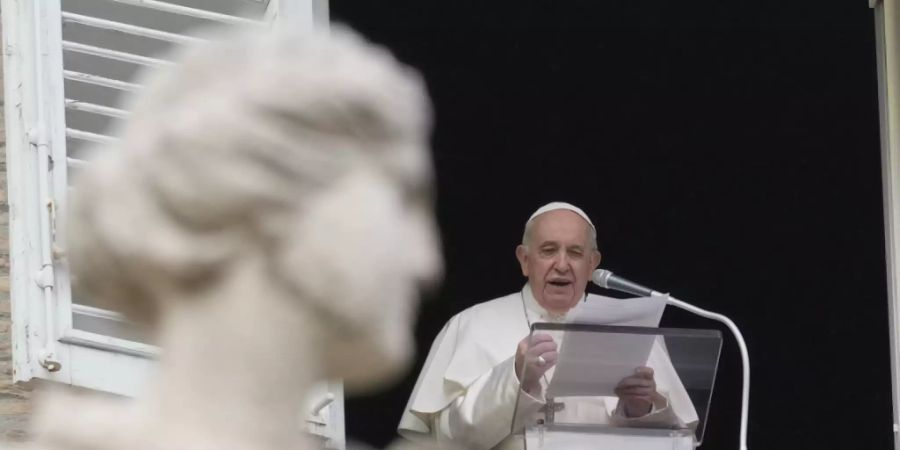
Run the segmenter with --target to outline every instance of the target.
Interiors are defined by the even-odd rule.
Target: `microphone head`
[[[601,287],[605,288],[609,288],[608,283],[609,279],[613,274],[612,272],[607,270],[601,269],[596,269],[592,274],[591,281],[595,284]]]

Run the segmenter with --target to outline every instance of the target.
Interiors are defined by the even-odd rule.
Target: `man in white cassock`
[[[541,380],[558,360],[557,343],[550,334],[536,333],[529,338],[531,324],[538,322],[564,322],[576,315],[580,306],[598,295],[586,294],[585,288],[601,257],[597,247],[596,230],[588,216],[579,208],[567,203],[555,202],[539,208],[527,221],[521,245],[516,248],[516,256],[528,281],[521,291],[473,306],[452,317],[435,339],[398,427],[400,434],[409,439],[434,439],[473,449],[520,449],[524,447],[523,430],[526,421],[534,420],[548,410]],[[561,410],[552,405],[556,422],[683,428],[697,426],[696,412],[662,345],[658,341],[652,350],[647,366],[636,368],[634,374],[623,379],[616,388],[616,396],[565,401]],[[520,388],[522,397],[515,415]]]

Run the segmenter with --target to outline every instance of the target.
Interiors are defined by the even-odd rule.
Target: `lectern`
[[[717,330],[656,328],[569,323],[534,323],[531,330],[532,335],[540,333],[552,336],[559,348],[559,357],[555,364],[545,368],[546,360],[526,361],[524,369],[525,377],[531,371],[544,372],[540,378],[540,392],[519,392],[512,433],[522,435],[526,449],[546,449],[627,448],[631,450],[691,450],[702,442],[722,344],[722,334]],[[616,388],[625,377],[636,376],[636,368],[651,367],[658,394],[648,414],[630,417],[616,393]]]

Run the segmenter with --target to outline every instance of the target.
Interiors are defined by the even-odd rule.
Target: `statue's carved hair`
[[[251,241],[262,248],[277,249],[290,217],[303,213],[304,204],[350,170],[361,165],[375,166],[391,174],[422,168],[430,122],[430,110],[423,85],[416,73],[398,64],[388,52],[368,44],[348,30],[334,27],[328,34],[292,35],[270,32],[211,39],[180,56],[178,65],[152,77],[123,130],[121,142],[102,150],[103,156],[77,180],[68,235],[70,261],[80,286],[98,303],[152,319],[156,313],[159,291],[167,286],[191,287],[212,279],[231,261],[240,257],[241,242]]]

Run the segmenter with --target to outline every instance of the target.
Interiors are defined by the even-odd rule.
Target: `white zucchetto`
[[[538,216],[545,213],[556,210],[566,210],[574,212],[584,219],[591,227],[595,229],[594,224],[583,210],[569,203],[563,202],[551,202],[537,209],[529,218],[526,224],[531,222]]]

